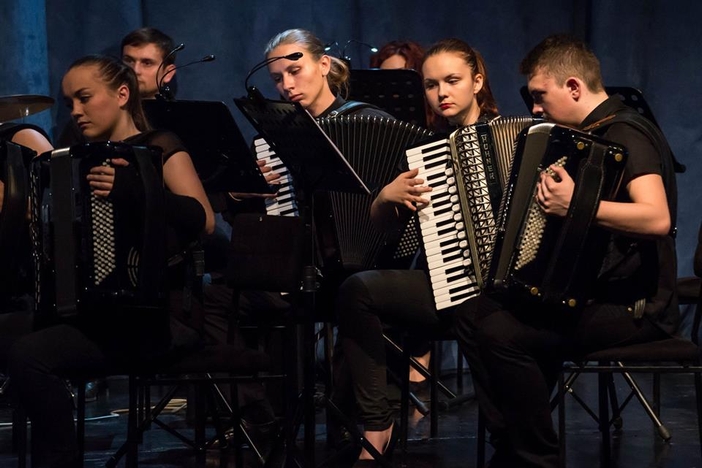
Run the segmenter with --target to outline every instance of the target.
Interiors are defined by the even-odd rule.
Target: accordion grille
[[[384,117],[351,115],[318,119],[319,125],[340,150],[354,170],[372,191],[371,195],[365,195],[334,192],[329,193],[331,211],[338,248],[339,261],[344,268],[353,269],[365,269],[377,267],[376,262],[387,241],[387,235],[380,232],[372,225],[370,218],[370,208],[377,191],[396,177],[406,147],[430,135],[430,131],[406,122]],[[412,242],[410,235],[405,240],[404,252],[413,255],[418,244]]]

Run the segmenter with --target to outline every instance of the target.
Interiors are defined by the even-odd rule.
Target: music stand
[[[369,103],[377,106],[398,119],[427,128],[425,104],[424,91],[421,76],[415,70],[407,69],[392,69],[388,70],[376,69],[351,69],[350,76],[349,99]]]
[[[315,191],[333,191],[370,194],[370,190],[358,176],[340,151],[308,112],[297,103],[291,102],[242,98],[234,100],[237,106],[273,149],[293,175],[297,189],[302,195],[311,194]]]
[[[237,106],[270,145],[292,174],[301,215],[307,229],[306,237],[309,241],[302,281],[302,290],[305,294],[305,313],[302,321],[304,330],[302,407],[304,415],[304,428],[305,466],[314,466],[315,424],[314,398],[315,380],[314,376],[315,366],[315,331],[314,327],[315,293],[317,289],[317,270],[315,266],[316,249],[313,232],[314,193],[318,191],[340,191],[370,195],[370,190],[358,176],[337,147],[322,130],[312,116],[298,103],[267,100],[255,97],[234,99]],[[289,440],[290,447],[294,446],[294,440]]]
[[[655,125],[662,133],[662,129],[655,118],[651,109],[647,103],[641,91],[632,87],[611,87],[609,86],[604,89],[609,96],[618,98],[626,105],[634,109]],[[533,98],[529,92],[527,86],[520,87],[520,94],[530,113],[533,108]],[[686,167],[677,160],[671,148],[671,155],[675,172],[680,173],[685,173]]]
[[[275,193],[275,189],[270,186],[257,166],[255,157],[226,105],[219,101],[168,101],[155,99],[141,101],[149,121],[154,128],[168,130],[176,134],[182,140],[192,158],[193,163],[206,191],[212,192],[221,191],[247,193]]]

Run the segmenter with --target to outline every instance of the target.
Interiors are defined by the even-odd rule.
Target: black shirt
[[[630,305],[638,299],[646,299],[644,313],[669,334],[676,330],[679,320],[679,315],[676,291],[676,261],[674,238],[669,235],[662,239],[650,240],[625,236],[614,232],[610,237],[608,252],[597,283],[597,300]],[[643,133],[640,129],[626,123],[615,123],[604,127],[596,133],[606,139],[624,146],[628,149],[628,157],[619,194],[615,201],[631,202],[626,187],[636,177],[649,174],[659,174],[666,180],[662,158],[669,158],[670,154],[660,154],[653,142],[656,136]],[[580,128],[586,128],[608,117],[629,110],[622,102],[615,98],[609,98],[595,108],[581,124]],[[676,190],[674,184],[665,188],[671,212],[671,219],[675,220]]]
[[[162,163],[165,164],[168,159],[174,154],[178,152],[188,152],[180,139],[172,132],[160,130],[151,130],[145,132],[139,133],[124,140],[124,143],[136,146],[152,146],[159,147],[162,151]]]

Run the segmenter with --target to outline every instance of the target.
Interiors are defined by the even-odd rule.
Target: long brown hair
[[[477,74],[481,74],[483,78],[483,84],[481,90],[476,94],[476,98],[480,111],[481,116],[486,116],[490,117],[499,115],[497,104],[491,90],[487,71],[484,60],[479,52],[471,47],[465,42],[456,38],[449,38],[437,42],[428,48],[424,56],[424,61],[431,56],[441,53],[454,53],[459,55],[471,69],[474,77]],[[437,120],[437,125],[443,119],[439,117]]]
[[[126,105],[126,109],[132,118],[137,129],[142,132],[146,131],[151,129],[142,107],[138,87],[138,79],[133,69],[125,64],[120,60],[109,56],[101,55],[88,55],[77,60],[69,66],[68,71],[81,66],[96,66],[100,77],[107,85],[111,89],[116,91],[121,85],[126,85],[129,90],[129,98]]]
[[[299,29],[289,29],[278,34],[271,39],[266,46],[263,54],[268,57],[272,50],[281,45],[293,44],[297,44],[303,47],[316,61],[320,60],[322,56],[326,55],[322,41],[309,31],[297,28]],[[349,67],[343,60],[329,55],[331,62],[330,70],[326,78],[331,90],[334,95],[340,95],[345,99],[348,95]]]

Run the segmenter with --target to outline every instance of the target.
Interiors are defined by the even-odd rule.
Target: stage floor
[[[612,467],[625,468],[657,467],[676,468],[702,467],[695,409],[692,376],[663,375],[661,419],[672,435],[670,443],[664,443],[654,430],[650,421],[637,401],[632,400],[624,411],[622,429],[612,435]],[[476,467],[476,450],[477,406],[473,400],[458,407],[441,412],[439,420],[439,437],[429,440],[429,418],[414,413],[407,456],[403,458],[398,446],[394,459],[394,466],[443,468]],[[102,466],[124,441],[126,432],[126,379],[115,377],[108,380],[109,388],[98,400],[87,404],[85,468]],[[139,451],[139,466],[159,468],[172,467],[220,466],[235,467],[233,453],[222,459],[218,450],[209,450],[204,458],[199,458],[186,446],[162,429],[154,427],[146,433]],[[572,468],[591,468],[599,466],[599,435],[596,422],[568,395],[566,408],[567,422],[567,467]],[[17,458],[12,452],[12,435],[9,410],[3,409],[0,413],[0,467],[16,466]],[[334,453],[326,445],[325,417],[321,409],[317,415],[315,455],[317,464]],[[596,409],[596,376],[584,375],[575,384],[576,391]],[[182,400],[174,402],[169,414],[163,418],[168,424],[189,430],[186,423],[186,411]],[[646,375],[635,376],[644,390],[650,394],[650,380]],[[616,377],[620,401],[625,398],[628,388],[620,378]],[[257,466],[248,452],[246,466]],[[447,377],[445,381],[451,387],[455,386],[455,378]],[[466,390],[470,390],[470,379],[466,377]],[[341,461],[330,466],[349,466]],[[154,389],[154,398],[160,390]]]

